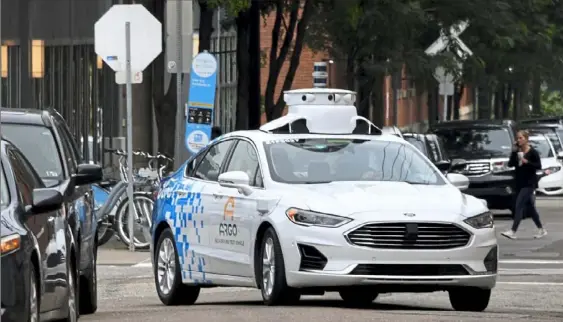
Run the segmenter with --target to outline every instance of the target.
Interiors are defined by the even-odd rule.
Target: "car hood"
[[[552,157],[550,158],[541,158],[541,161],[542,169],[546,169],[552,167],[561,167],[561,164],[556,158]]]
[[[464,215],[462,216],[474,215],[481,211],[487,210],[482,201],[464,194],[458,189],[451,185],[415,185],[402,182],[380,182],[368,183],[346,182],[335,182],[326,184],[292,185],[292,198],[298,198],[312,210],[325,213],[346,215],[350,216],[357,213],[373,212],[398,213],[423,213],[450,214],[455,216]],[[467,209],[472,210],[468,213]]]

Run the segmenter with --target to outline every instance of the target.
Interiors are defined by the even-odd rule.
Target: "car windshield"
[[[556,151],[559,152],[563,151],[563,147],[555,128],[549,128],[545,127],[547,128],[533,128],[532,131],[537,133],[541,133],[543,134],[549,139],[553,146]]]
[[[36,170],[42,179],[54,179],[61,180],[63,174],[62,165],[55,140],[52,131],[48,128],[42,126],[22,124],[2,124],[2,135],[20,149]]]
[[[413,136],[405,136],[404,139],[408,142],[414,146],[420,151],[424,154],[426,155],[426,150],[424,145],[424,141],[423,141],[417,137]]]
[[[445,184],[443,179],[427,159],[420,154],[415,148],[400,142],[395,142],[359,139],[323,138],[307,138],[303,139],[275,140],[264,143],[266,153],[272,179],[278,182],[296,184],[307,184],[326,183],[336,181],[382,181],[405,182],[416,184],[441,185]]]
[[[7,183],[4,171],[2,166],[1,173],[1,181],[0,192],[1,196],[0,207],[3,209],[9,205],[10,198]]]
[[[508,129],[502,128],[452,128],[448,129],[440,129],[435,132],[442,138],[446,151],[451,158],[458,159],[493,158],[494,157],[509,157],[511,150],[512,143]]]
[[[544,137],[530,137],[529,144],[537,151],[541,158],[545,158],[554,157],[553,151],[550,144],[549,143],[548,139]]]

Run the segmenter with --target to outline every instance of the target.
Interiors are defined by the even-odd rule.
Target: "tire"
[[[340,298],[346,303],[347,306],[354,307],[369,307],[378,296],[380,294],[376,292],[371,288],[352,287],[350,288],[346,288],[339,291]]]
[[[126,226],[128,223],[128,213],[128,198],[123,198],[119,204],[116,212],[115,223],[115,230],[119,238],[125,245],[129,246],[128,226]],[[149,229],[151,221],[152,212],[152,208],[154,205],[154,201],[147,193],[139,192],[135,192],[133,199],[137,209],[139,208],[138,205],[149,205],[151,209],[145,209],[141,215],[140,213],[143,222],[148,224],[146,229]],[[135,249],[143,250],[150,248],[150,238],[145,241],[141,241],[134,237],[135,243]],[[137,221],[135,225],[140,225]]]
[[[31,264],[30,267],[30,272],[29,289],[27,293],[28,295],[28,301],[27,305],[28,313],[28,322],[39,322],[40,303],[39,288],[37,282],[38,277],[37,272],[35,265]]]
[[[176,245],[172,232],[169,228],[164,230],[160,236],[154,252],[154,272],[155,284],[158,296],[163,304],[168,306],[179,305],[193,305],[197,300],[200,293],[200,287],[187,285],[183,284]],[[161,257],[161,251],[164,251],[167,246],[168,252],[173,251],[168,258]],[[167,277],[172,277],[172,282],[166,287],[163,283]],[[166,262],[169,265],[166,267]]]
[[[477,288],[467,287],[465,288],[461,288],[449,291],[449,296],[450,302],[455,311],[460,311],[481,312],[485,310],[488,306],[491,294],[491,289],[483,289]]]
[[[301,295],[297,289],[292,288],[287,285],[285,270],[284,260],[279,240],[273,228],[268,228],[260,242],[260,251],[257,258],[258,268],[257,281],[260,287],[264,303],[269,306],[288,304],[293,304],[299,301]],[[264,261],[268,262],[269,266],[265,268]],[[270,276],[272,268],[274,268],[274,274]]]
[[[112,228],[108,218],[106,218],[101,222],[97,225],[103,225],[104,227],[98,230],[98,239],[97,246],[101,246],[105,244],[110,241],[114,234],[114,232]]]
[[[78,321],[79,315],[79,311],[77,306],[77,302],[79,302],[79,297],[77,296],[79,288],[78,284],[77,275],[76,271],[73,264],[67,259],[67,273],[69,293],[67,295],[68,316],[62,321],[70,322],[74,322]],[[70,255],[68,258],[69,259],[73,258]]]
[[[94,244],[92,257],[91,270],[89,276],[84,277],[80,284],[79,305],[79,311],[81,315],[92,314],[97,311],[97,248]]]

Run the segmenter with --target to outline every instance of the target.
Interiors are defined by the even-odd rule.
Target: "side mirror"
[[[465,175],[454,173],[448,173],[446,177],[454,186],[463,191],[469,188],[469,180]]]
[[[31,213],[36,214],[44,213],[60,209],[63,203],[63,197],[61,193],[57,189],[49,188],[39,188],[33,190],[33,203],[31,207]]]
[[[562,160],[563,162],[563,151],[559,152],[557,155],[557,159]]]
[[[447,172],[451,167],[452,163],[450,161],[444,160],[443,161],[439,161],[435,163],[434,163],[437,168],[441,171],[443,172]]]
[[[84,163],[78,165],[77,173],[74,176],[75,184],[79,186],[98,182],[102,181],[103,177],[103,173],[101,165],[94,164]]]
[[[249,185],[250,179],[247,173],[240,171],[229,171],[231,172],[226,172],[219,175],[218,180],[219,184],[224,187],[233,188],[237,189],[238,191],[246,196],[250,195],[253,191]]]

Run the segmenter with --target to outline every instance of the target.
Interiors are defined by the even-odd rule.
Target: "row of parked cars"
[[[102,181],[102,170],[100,166],[84,162],[76,141],[62,117],[55,110],[30,110],[1,108],[1,227],[1,320],[22,322],[55,320],[76,321],[81,314],[91,314],[97,310],[97,277],[96,270],[97,248],[97,221],[94,212],[91,184]]]
[[[469,188],[464,192],[487,201],[489,208],[513,210],[514,199],[513,178],[513,169],[508,166],[509,157],[516,140],[516,133],[520,130],[528,130],[530,134],[529,142],[539,153],[542,160],[542,170],[538,172],[539,180],[538,192],[545,195],[563,195],[563,116],[522,120],[518,122],[510,120],[465,120],[441,122],[431,126],[427,133],[402,133],[397,127],[385,127],[384,131],[401,137],[411,143],[421,151],[443,171],[463,174],[470,179]]]

